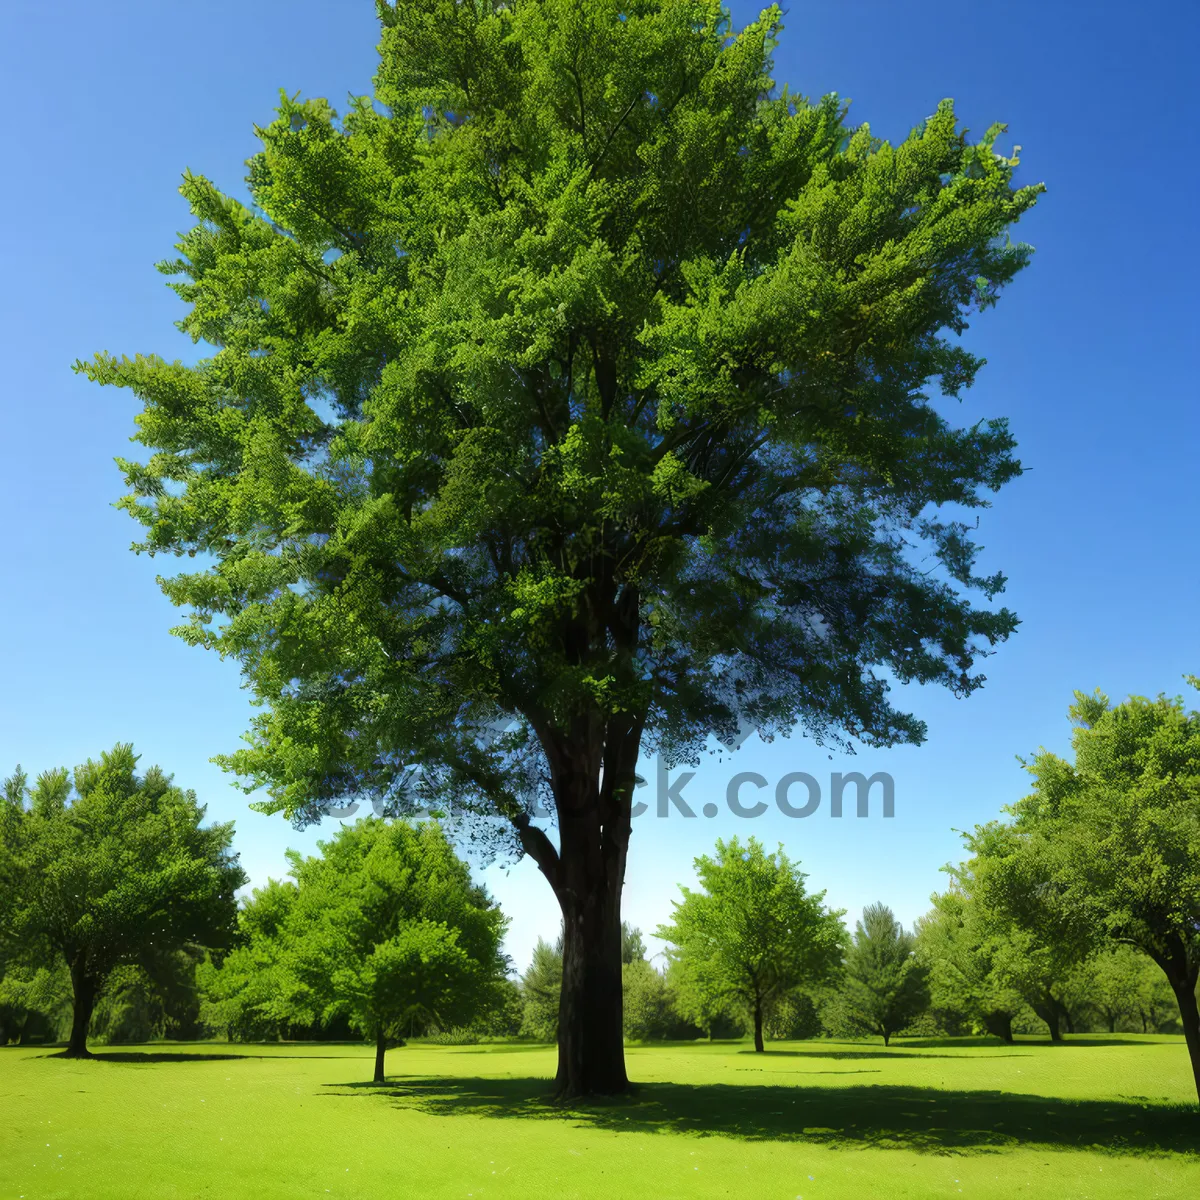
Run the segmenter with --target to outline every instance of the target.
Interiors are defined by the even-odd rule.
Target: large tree
[[[202,826],[205,810],[191,790],[183,791],[156,765],[138,777],[133,746],[118,744],[97,762],[90,759],[71,773],[65,769],[43,772],[29,790],[19,769],[7,786],[0,835],[8,861],[0,903],[9,943],[29,960],[62,959],[69,970],[73,992],[73,1016],[67,1056],[86,1057],[88,1032],[95,1004],[111,971],[124,964],[138,965],[161,980],[177,969],[176,954],[186,946],[225,946],[233,934],[236,909],[234,892],[247,881],[231,848],[233,823]]]
[[[798,986],[822,984],[841,963],[845,933],[840,911],[830,911],[823,905],[824,893],[807,894],[803,874],[781,849],[771,855],[752,837],[744,847],[736,837],[726,843],[718,839],[714,855],[695,859],[700,891],[681,887],[682,899],[674,903],[674,922],[656,930],[656,936],[677,949],[681,958],[694,964],[693,981],[709,989],[713,1006],[733,997],[753,1025],[755,1051],[764,1051],[763,1026],[777,1002]]]
[[[1034,779],[1034,791],[1011,807],[1010,850],[1003,862],[1012,883],[1002,893],[1008,907],[1020,917],[1027,880],[1035,879],[1081,936],[1131,945],[1150,957],[1162,970],[1174,994],[1197,1087],[1200,1096],[1200,1014],[1196,999],[1200,972],[1200,712],[1186,710],[1181,698],[1133,698],[1114,706],[1105,695],[1077,693],[1072,708],[1074,762],[1043,749],[1027,765]]]
[[[373,97],[355,99],[344,119],[324,100],[283,99],[249,168],[250,207],[188,172],[181,189],[198,221],[163,268],[190,309],[179,326],[216,351],[196,364],[103,355],[77,366],[95,381],[129,387],[145,402],[136,434],[150,458],[122,463],[131,492],[122,503],[148,530],[138,550],[200,555],[203,569],[161,581],[169,598],[192,611],[183,637],[238,659],[260,704],[248,748],[219,760],[270,794],[265,806],[303,824],[350,799],[369,797],[396,813],[437,796],[494,817],[548,879],[565,919],[558,1086],[566,1094],[623,1090],[620,910],[639,750],[654,747],[676,761],[749,722],[767,736],[800,724],[816,737],[882,746],[923,740],[924,724],[891,705],[887,680],[937,682],[964,696],[984,682],[975,661],[1016,627],[1012,612],[974,605],[1002,590],[1003,576],[977,574],[970,511],[1020,471],[1002,418],[955,425],[929,390],[959,398],[982,364],[957,338],[1026,263],[1030,249],[1004,238],[1041,189],[1013,186],[1013,160],[996,153],[997,124],[972,143],[945,101],[897,147],[846,123],[847,107],[833,94],[814,104],[772,83],[771,56],[782,21],[776,6],[737,34],[717,0],[418,0],[377,6],[383,31]],[[534,822],[538,798],[550,800],[558,840]]]

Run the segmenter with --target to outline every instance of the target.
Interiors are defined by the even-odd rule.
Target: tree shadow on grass
[[[368,1056],[365,1052],[360,1055],[308,1055],[286,1054],[157,1052],[127,1051],[93,1051],[85,1058],[75,1058],[71,1061],[96,1061],[126,1064],[150,1064],[248,1060],[323,1059],[339,1059],[366,1060]],[[41,1057],[60,1059],[70,1059],[66,1051],[58,1051]]]
[[[1022,1146],[1098,1150],[1131,1155],[1178,1153],[1200,1156],[1200,1116],[1195,1107],[1131,1101],[1078,1101],[1024,1094],[895,1086],[799,1086],[641,1084],[632,1095],[597,1103],[555,1104],[548,1099],[549,1080],[531,1078],[488,1079],[414,1077],[382,1084],[328,1085],[327,1098],[365,1097],[388,1098],[397,1106],[436,1116],[459,1114],[489,1117],[571,1121],[580,1126],[607,1130],[721,1136],[747,1140],[789,1141],[849,1148],[895,1148],[933,1154],[955,1154],[996,1151]]]
[[[907,1058],[963,1060],[964,1055],[932,1054],[919,1051],[913,1052],[902,1046],[872,1050],[853,1050],[839,1051],[818,1049],[806,1050],[767,1049],[761,1052],[748,1048],[737,1051],[751,1059],[762,1060],[774,1057],[782,1057],[821,1060],[870,1060]],[[970,1054],[971,1059],[1011,1057],[1028,1057],[1009,1050],[1002,1050],[999,1043],[993,1043],[999,1052],[990,1054]]]
[[[75,1057],[72,1061],[96,1061],[116,1063],[143,1063],[147,1064],[162,1063],[218,1061],[234,1060],[249,1056],[235,1054],[205,1053],[110,1051],[93,1051],[83,1058]],[[65,1050],[43,1056],[49,1058],[66,1059],[71,1058]]]
[[[1125,1037],[1118,1035],[1064,1034],[1062,1041],[1055,1043],[1048,1036],[1018,1035],[1012,1044],[1004,1043],[999,1039],[986,1037],[960,1038],[935,1038],[904,1040],[892,1043],[895,1050],[934,1048],[971,1048],[975,1047],[1043,1049],[1049,1047],[1144,1047],[1155,1044],[1145,1038]]]

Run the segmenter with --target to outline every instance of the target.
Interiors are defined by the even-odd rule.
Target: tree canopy
[[[20,769],[6,782],[0,822],[0,859],[4,860],[0,915],[9,952],[39,967],[60,958],[70,971],[74,1008],[68,1055],[86,1057],[88,1031],[97,997],[110,973],[120,965],[136,965],[153,974],[168,975],[176,968],[175,954],[188,944],[221,947],[232,937],[236,908],[234,893],[247,880],[231,848],[233,823],[202,826],[205,811],[193,791],[181,789],[156,765],[138,777],[132,744],[119,744],[95,761],[89,759],[72,773],[65,768],[43,772],[31,789]]]
[[[194,365],[104,354],[77,366],[95,381],[131,388],[143,402],[136,437],[150,457],[121,462],[131,492],[121,503],[146,529],[137,550],[199,556],[202,569],[161,580],[166,595],[191,611],[180,635],[238,660],[261,707],[245,748],[220,760],[270,796],[263,806],[304,823],[350,798],[370,798],[394,814],[432,800],[494,815],[545,873],[564,912],[564,1023],[558,1084],[568,1093],[622,1089],[619,923],[636,762],[643,742],[681,758],[749,723],[767,737],[800,724],[817,738],[885,746],[923,740],[923,723],[891,704],[887,680],[937,682],[964,696],[984,683],[976,661],[1016,628],[1014,613],[991,605],[1005,579],[977,572],[973,526],[961,518],[1020,471],[1005,420],[981,417],[957,426],[930,392],[960,399],[983,363],[957,337],[1028,262],[1030,249],[1005,237],[1042,188],[1013,184],[1015,161],[996,152],[999,123],[971,142],[945,100],[896,147],[848,121],[836,94],[812,102],[770,78],[782,12],[773,6],[737,34],[716,0],[415,1],[378,7],[383,32],[374,90],[340,116],[326,100],[284,97],[249,166],[249,207],[190,172],[180,187],[197,221],[162,268],[189,309],[179,327],[215,352]],[[538,797],[552,800],[559,844],[530,820]]]

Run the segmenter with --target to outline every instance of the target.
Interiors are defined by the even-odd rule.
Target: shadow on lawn
[[[152,1064],[243,1060],[328,1059],[344,1059],[361,1060],[367,1055],[321,1055],[226,1053],[150,1052],[128,1051],[93,1051],[84,1059],[75,1058],[71,1061],[96,1061],[125,1064]],[[61,1051],[43,1056],[49,1058],[68,1059],[67,1051]]]
[[[1074,1101],[1033,1095],[896,1086],[789,1086],[641,1084],[633,1095],[604,1103],[556,1105],[547,1098],[548,1080],[525,1078],[504,1079],[416,1077],[393,1083],[330,1085],[327,1098],[390,1098],[396,1105],[437,1116],[464,1114],[491,1117],[573,1121],[583,1126],[608,1130],[723,1136],[749,1140],[796,1141],[854,1148],[873,1146],[945,1154],[1007,1149],[1023,1144],[1062,1149],[1101,1149],[1125,1154],[1200,1153],[1200,1117],[1194,1108],[1132,1101]]]
[[[760,1061],[773,1057],[782,1057],[819,1060],[870,1060],[907,1058],[963,1060],[964,1055],[934,1054],[921,1051],[909,1052],[903,1047],[885,1048],[875,1050],[853,1050],[843,1051],[821,1050],[785,1050],[773,1049],[757,1052],[749,1048],[737,1051],[751,1060]],[[972,1060],[988,1058],[1027,1057],[1018,1053],[1006,1050],[992,1054],[974,1054],[970,1056]]]
[[[122,1052],[96,1051],[81,1059],[77,1058],[72,1061],[97,1061],[117,1063],[140,1063],[147,1064],[189,1062],[222,1061],[239,1059],[247,1056],[236,1054],[210,1053],[154,1052]],[[64,1051],[44,1056],[51,1058],[66,1059],[69,1055]]]

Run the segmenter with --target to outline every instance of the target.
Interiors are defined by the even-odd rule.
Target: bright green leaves
[[[683,462],[673,452],[668,452],[660,458],[651,476],[652,491],[673,507],[679,507],[696,497],[711,485],[710,481],[700,478],[688,471]]]
[[[478,733],[501,715],[555,740],[629,712],[689,752],[740,720],[887,743],[921,738],[920,724],[890,706],[880,675],[942,683],[963,695],[981,683],[971,664],[1016,627],[1011,613],[973,608],[968,592],[993,596],[1003,579],[975,572],[971,533],[926,511],[942,503],[976,506],[1019,470],[1002,420],[955,429],[924,398],[930,384],[957,396],[982,364],[951,339],[1026,263],[1029,249],[1001,241],[1040,190],[1014,186],[1013,162],[965,139],[948,102],[897,147],[847,126],[842,102],[772,94],[770,55],[781,24],[775,7],[734,37],[719,3],[537,0],[514,7],[422,0],[379,8],[383,30],[375,92],[340,117],[325,100],[283,97],[250,168],[251,208],[189,173],[182,186],[197,222],[165,269],[188,308],[180,327],[216,350],[196,367],[103,355],[81,367],[94,381],[132,388],[144,403],[137,434],[149,461],[122,463],[131,493],[121,504],[147,528],[141,549],[212,556],[207,570],[163,581],[168,596],[193,614],[182,636],[239,659],[263,706],[247,750],[226,759],[293,817],[350,793],[391,794],[408,764],[422,763],[429,789],[509,812],[541,768]],[[901,550],[906,536],[939,554],[946,571],[930,579]]]
[[[481,889],[477,888],[436,824],[413,825],[369,819],[341,828],[332,840],[320,844],[321,855],[305,858],[291,854],[294,884],[272,883],[256,893],[240,917],[246,942],[219,971],[208,971],[206,985],[214,1000],[214,1012],[228,1027],[283,1020],[317,1020],[326,1024],[342,1016],[366,1036],[396,1036],[434,1021],[446,1025],[467,1021],[489,1000],[494,982],[504,974],[500,943],[506,920]],[[263,971],[274,985],[269,994],[254,982],[255,971]]]
[[[229,944],[235,912],[234,893],[246,880],[230,847],[233,825],[202,826],[204,811],[193,792],[180,789],[158,767],[136,776],[136,758],[131,745],[118,745],[95,761],[89,759],[71,774],[65,770],[43,772],[26,798],[23,783],[12,787],[3,832],[7,862],[0,862],[0,906],[14,944],[32,959],[44,963],[48,954],[66,961],[80,977],[99,985],[114,967],[125,962],[153,966],[160,956],[189,942],[218,947]]]
[[[753,837],[744,847],[736,838],[717,844],[714,856],[700,856],[695,863],[701,890],[682,889],[683,899],[675,903],[674,921],[655,934],[675,947],[672,952],[692,990],[699,992],[692,1007],[698,1012],[717,1013],[731,1000],[750,1015],[767,1013],[783,994],[800,984],[819,984],[840,964],[845,933],[840,914],[823,906],[824,893],[806,894],[803,874],[781,851],[769,855]]]

